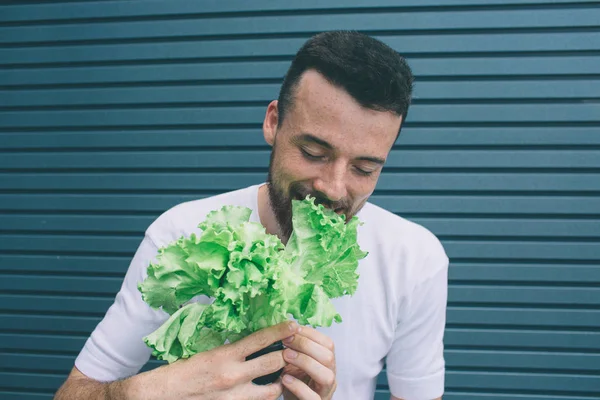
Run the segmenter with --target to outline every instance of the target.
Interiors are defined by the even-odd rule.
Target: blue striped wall
[[[448,322],[446,334],[447,400],[588,400],[600,397],[600,2],[536,0],[367,0],[283,2],[267,1],[137,1],[5,2],[0,7],[0,399],[48,400],[65,378],[85,340],[110,305],[145,228],[161,212],[177,203],[264,181],[270,153],[262,138],[261,125],[266,104],[275,97],[292,55],[309,36],[323,29],[357,29],[377,36],[407,57],[417,77],[414,105],[372,201],[429,228],[441,238],[451,258]],[[386,377],[381,374],[376,399],[388,399]]]

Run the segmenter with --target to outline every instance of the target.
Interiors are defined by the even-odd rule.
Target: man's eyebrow
[[[312,142],[330,150],[333,150],[334,148],[330,143],[311,134],[307,133],[304,133],[298,136],[298,141]],[[357,157],[356,160],[372,162],[380,165],[384,165],[386,161],[383,158],[368,156]]]
[[[357,160],[364,161],[372,162],[380,165],[384,165],[386,161],[384,159],[377,157],[363,156],[365,157],[358,157]]]

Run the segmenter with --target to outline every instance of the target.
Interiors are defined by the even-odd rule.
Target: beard
[[[282,236],[281,239],[285,244],[289,239],[293,231],[292,210],[292,200],[304,200],[308,194],[315,198],[315,204],[321,204],[327,208],[334,210],[336,213],[345,215],[348,222],[359,210],[352,211],[351,203],[346,199],[338,201],[330,201],[325,194],[311,189],[301,182],[292,182],[286,190],[281,179],[276,172],[277,168],[275,165],[275,148],[274,146],[270,159],[267,181],[267,186],[270,205],[273,211]]]

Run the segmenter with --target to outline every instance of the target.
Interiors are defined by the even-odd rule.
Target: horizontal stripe
[[[111,88],[91,88],[75,89],[0,91],[0,96],[3,100],[2,107],[21,107],[25,110],[29,108],[46,107],[105,105],[173,105],[189,103],[208,103],[213,104],[223,102],[268,102],[278,97],[280,83],[273,84],[217,85],[195,85],[159,87]],[[417,83],[413,98],[415,102],[431,100],[451,100],[512,99],[516,101],[524,99],[547,99],[551,98],[561,100],[573,98],[600,98],[600,80],[588,80],[506,81],[496,80],[491,82],[480,81],[464,82],[425,82]]]
[[[448,348],[493,347],[508,348],[542,348],[547,350],[584,349],[595,349],[600,351],[600,310],[588,309],[532,308],[525,304],[507,307],[489,305],[484,307],[448,305],[447,331],[450,338],[447,342]],[[113,301],[114,295],[95,296],[91,293],[80,296],[59,294],[46,295],[7,294],[1,299],[21,302],[17,309],[12,312],[5,310],[0,315],[3,330],[21,332],[76,335],[86,335],[93,330]],[[469,330],[473,330],[474,342],[469,342],[468,337]],[[539,337],[539,341],[532,340],[536,333]],[[486,338],[485,334],[486,330],[491,330]],[[70,304],[75,302],[84,304]],[[576,343],[569,344],[576,339]],[[502,339],[503,334],[507,339]]]
[[[533,241],[502,240],[496,239],[475,240],[471,239],[459,240],[455,238],[442,240],[450,257],[465,259],[470,258],[476,259],[491,258],[547,260],[600,260],[600,247],[597,243],[584,241],[574,242],[561,242],[537,239]],[[0,251],[26,251],[61,253],[65,255],[84,253],[94,254],[103,253],[111,255],[125,255],[134,253],[141,239],[141,235],[116,237],[116,236],[41,235],[30,235],[0,234]]]
[[[593,309],[576,309],[577,306],[565,309],[549,308],[534,308],[525,303],[504,307],[500,303],[483,307],[474,307],[467,304],[459,306],[452,299],[460,296],[460,289],[456,289],[451,292],[449,301],[453,303],[448,308],[447,322],[449,326],[446,330],[451,337],[447,340],[448,345],[468,347],[472,346],[481,347],[525,347],[574,349],[579,348],[600,349],[600,328],[599,310]],[[504,330],[496,335],[485,338],[485,328],[490,329]],[[598,332],[596,335],[591,332],[571,332],[574,330],[588,330]],[[495,286],[488,286],[488,291],[492,292],[496,291]],[[521,289],[526,292],[521,298],[528,295],[528,288]],[[528,328],[537,331],[527,332]],[[546,332],[553,329],[557,332]],[[512,299],[505,299],[506,303]],[[511,327],[517,331],[510,331]]]
[[[154,60],[203,59],[252,57],[258,54],[262,57],[292,57],[304,43],[308,37],[298,38],[211,40],[193,42],[113,44],[95,45],[11,48],[0,48],[0,65],[50,63],[103,62]],[[394,36],[377,35],[376,37],[402,54],[434,53],[523,52],[562,51],[595,51],[600,44],[600,32],[541,33],[483,34],[437,34]]]
[[[208,150],[210,151],[172,151],[84,152],[28,153],[14,152],[2,155],[0,159],[0,169],[20,169],[39,170],[41,166],[45,169],[75,169],[82,168],[117,169],[124,172],[128,169],[145,168],[166,170],[180,168],[266,168],[269,163],[270,150],[246,151]],[[384,169],[389,168],[474,168],[475,170],[485,168],[600,168],[600,150],[444,150],[405,150],[401,149],[390,151]]]
[[[453,304],[467,304],[473,302],[493,304],[520,304],[524,306],[531,304],[546,304],[577,307],[578,306],[600,306],[600,287],[589,288],[581,287],[541,287],[477,285],[460,285],[450,284],[449,290],[448,301]],[[79,277],[58,277],[46,276],[41,279],[35,276],[15,275],[2,274],[0,282],[0,289],[6,293],[15,291],[36,292],[47,294],[55,292],[91,295],[112,296],[118,292],[122,283],[122,278],[96,277],[91,278]]]
[[[542,237],[546,238],[559,237],[600,238],[600,215],[598,219],[575,220],[561,219],[546,220],[541,218],[531,219],[495,219],[489,218],[483,219],[467,218],[436,218],[417,217],[409,219],[424,226],[438,236],[518,237]],[[6,215],[0,214],[0,231],[19,232],[29,233],[34,232],[75,232],[117,234],[142,234],[158,216],[134,216],[120,215],[116,216],[98,215],[71,216],[67,215]],[[198,224],[203,221],[197,220]]]
[[[0,111],[0,128],[7,130],[14,128],[91,127],[108,127],[112,126],[127,127],[150,127],[154,125],[168,125],[173,127],[191,125],[214,125],[219,124],[225,127],[230,124],[262,124],[267,103],[262,106],[208,107],[187,107],[147,109],[64,110],[44,111]],[[414,123],[461,123],[487,123],[508,121],[525,123],[548,122],[600,122],[600,103],[583,103],[579,104],[547,104],[543,106],[532,104],[457,104],[439,105],[435,104],[417,105],[411,108],[409,122]]]
[[[592,373],[598,372],[598,366],[600,362],[600,354],[568,353],[561,353],[518,351],[502,352],[504,351],[487,351],[477,350],[469,351],[449,350],[445,352],[446,366],[451,369],[457,367],[475,369],[479,368],[484,369],[510,369],[514,368],[523,370],[530,369],[559,370],[567,373],[571,371],[576,371],[584,373],[588,371]]]
[[[189,18],[180,20],[146,21],[53,25],[47,27],[31,26],[0,28],[0,44],[7,43],[15,44],[31,42],[113,40],[133,39],[172,38],[191,36],[199,38],[221,35],[274,35],[288,33],[299,33],[310,34],[320,31],[346,29],[350,26],[357,30],[373,32],[389,31],[450,30],[473,29],[495,29],[577,27],[598,26],[598,13],[593,9],[565,9],[535,10],[535,18],[531,18],[531,10],[494,10],[442,12],[405,12],[375,11],[347,14],[319,15],[254,16],[243,18]]]
[[[525,196],[513,196],[490,193],[486,195],[471,194],[459,195],[434,194],[404,195],[383,195],[376,192],[369,201],[401,216],[424,215],[432,214],[443,216],[451,215],[468,217],[474,214],[484,214],[491,217],[498,215],[504,216],[509,213],[512,218],[529,215],[535,217],[541,215],[552,218],[566,219],[582,215],[600,215],[600,204],[595,196],[588,197],[535,195]],[[168,209],[180,203],[205,198],[211,194],[67,194],[51,194],[29,193],[27,194],[0,194],[0,209],[18,213],[36,212],[35,214],[57,212],[92,216],[96,214],[104,215],[113,213],[118,215],[127,214],[132,217],[135,213],[156,217]]]
[[[496,369],[509,369],[518,368],[522,370],[533,369],[543,369],[548,371],[561,370],[567,372],[576,371],[584,373],[587,371],[592,372],[596,371],[600,356],[599,354],[564,353],[546,353],[519,351],[508,352],[476,351],[457,351],[451,350],[445,352],[447,369],[467,367],[485,369],[491,368]],[[39,354],[0,353],[0,369],[9,369],[27,372],[43,371],[47,373],[58,374],[68,374],[73,366],[74,356],[66,356]]]
[[[445,384],[447,388],[466,389],[506,390],[515,391],[521,390],[526,391],[536,391],[546,394],[551,394],[556,391],[560,393],[565,387],[569,387],[571,392],[575,394],[580,393],[600,393],[600,388],[597,375],[580,375],[541,373],[516,373],[502,372],[470,371],[446,371]],[[378,381],[379,384],[387,385],[387,375],[381,374]]]
[[[570,3],[593,3],[593,0],[521,0],[517,1],[497,0],[405,0],[400,4],[393,0],[347,0],[343,2],[324,2],[317,0],[310,0],[300,3],[275,3],[263,0],[250,2],[242,0],[231,0],[227,2],[213,1],[206,1],[201,4],[193,0],[173,0],[167,5],[160,1],[146,1],[140,4],[132,3],[123,4],[118,1],[88,2],[71,4],[67,7],[59,4],[3,6],[0,21],[63,20],[71,20],[79,18],[109,18],[167,16],[194,14],[255,12],[289,12],[327,10],[332,9],[337,10],[388,7],[405,7],[470,6],[511,5],[536,5],[559,4],[568,7]]]
[[[130,85],[153,84],[171,84],[197,82],[209,83],[245,80],[272,80],[277,83],[282,80],[291,61],[242,61],[236,60],[229,62],[197,62],[181,64],[149,65],[141,61],[140,65],[130,66],[125,65],[72,67],[72,66],[45,68],[33,64],[27,68],[12,69],[4,70],[0,76],[0,86],[10,87],[14,85],[100,85],[113,84]],[[505,79],[517,76],[527,75],[531,79],[553,79],[547,76],[566,75],[571,76],[597,74],[600,69],[600,57],[580,55],[548,56],[524,55],[518,57],[500,56],[488,57],[463,57],[421,58],[417,55],[412,56],[408,61],[416,77],[416,92],[422,92],[427,79],[451,77],[463,79],[462,83],[468,85],[470,78],[485,77],[492,79]],[[449,94],[435,91],[426,92],[438,96]],[[550,91],[550,87],[543,90]]]
[[[264,173],[170,173],[166,172],[154,173],[56,173],[39,174],[27,173],[0,173],[0,188],[7,189],[33,190],[38,189],[83,190],[87,189],[96,190],[145,190],[168,189],[172,190],[199,189],[217,191],[226,191],[261,183],[266,179],[266,169]],[[444,191],[495,191],[499,190],[522,191],[600,191],[600,174],[594,173],[436,173],[384,173],[380,176],[377,190],[434,190],[440,193]]]
[[[487,284],[492,285],[496,282],[501,283],[528,283],[532,285],[548,285],[593,284],[600,281],[600,268],[594,265],[580,265],[563,262],[556,264],[530,263],[531,264],[500,262],[455,262],[451,260],[451,267],[449,271],[449,278],[451,282],[455,281]],[[90,256],[78,256],[68,255],[58,257],[54,255],[14,255],[0,254],[0,272],[27,273],[40,273],[44,275],[93,276],[116,276],[121,277],[125,274],[132,256],[115,257],[106,255]]]
[[[2,389],[0,390],[0,394],[4,400],[52,400],[54,396],[54,393],[33,393],[25,391],[21,391],[15,392]]]
[[[472,240],[443,239],[442,241],[450,258],[472,259],[493,258],[521,260],[525,259],[540,260],[568,260],[595,261],[600,260],[600,247],[596,241],[590,242],[582,241],[576,242],[544,241],[537,239],[533,241],[518,241],[514,239],[506,241],[496,239]],[[92,254],[105,253],[111,255],[132,255],[142,239],[141,234],[136,237],[124,236],[120,237],[65,235],[32,235],[0,234],[0,251],[40,252],[65,253],[64,255],[87,253]]]
[[[257,147],[265,148],[266,146],[261,129],[200,129],[196,128],[159,130],[126,130],[117,128],[113,130],[63,132],[0,132],[0,149],[42,149],[46,151],[68,151],[72,149],[83,149],[87,152],[100,151],[107,148],[122,151],[128,151],[132,148],[143,148],[148,150],[163,151],[170,149],[186,150],[219,147],[251,150]],[[513,150],[529,146],[540,146],[544,148],[555,146],[580,146],[587,145],[596,146],[600,145],[600,136],[596,127],[570,127],[441,127],[437,128],[409,127],[403,129],[395,148],[402,150],[416,145],[424,148],[443,149],[448,146],[453,148],[465,146],[465,150],[475,146],[485,146],[492,149],[510,145]]]
[[[538,390],[550,393],[554,391],[560,391],[563,386],[571,384],[574,392],[597,392],[598,386],[597,376],[591,375],[575,375],[519,373],[483,372],[467,371],[448,371],[446,375],[446,384],[447,388],[500,389],[525,390]],[[18,373],[0,372],[0,381],[5,382],[3,386],[7,388],[52,389],[61,385],[65,378],[62,374]],[[387,378],[381,374],[380,383],[387,384]]]
[[[527,330],[522,327],[518,329],[482,329],[472,328],[448,328],[445,336],[446,352],[455,350],[466,351],[470,348],[475,348],[480,351],[494,351],[503,352],[507,349],[523,351],[561,352],[565,351],[590,354],[597,354],[600,349],[600,332],[581,332],[550,330]],[[13,352],[20,351],[31,353],[42,352],[64,355],[77,355],[94,329],[101,317],[88,318],[79,322],[70,316],[59,316],[42,318],[37,316],[32,316],[26,320],[27,315],[19,316],[2,316],[2,321],[10,324],[4,329],[17,331],[17,333],[5,332],[0,332],[0,338],[5,349],[9,349]],[[23,323],[22,328],[12,328],[19,322]],[[33,325],[36,321],[40,324],[37,328]],[[65,330],[70,327],[76,328],[71,330]]]

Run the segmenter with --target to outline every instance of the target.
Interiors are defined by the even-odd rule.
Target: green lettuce
[[[293,231],[286,246],[274,235],[267,234],[262,224],[248,221],[252,211],[245,207],[225,206],[208,214],[205,220],[198,225],[203,234],[183,237],[160,249],[155,262],[149,265],[147,277],[138,287],[144,301],[154,309],[162,309],[171,316],[164,324],[144,339],[156,358],[172,362],[217,347],[228,341],[233,342],[253,332],[293,318],[303,325],[324,326],[343,322],[330,299],[355,294],[358,283],[357,263],[369,254],[360,249],[357,240],[358,218],[354,217],[347,222],[344,216],[315,203],[315,199],[308,196],[303,200],[292,200]],[[201,304],[190,300],[201,294],[212,299],[212,304]]]

